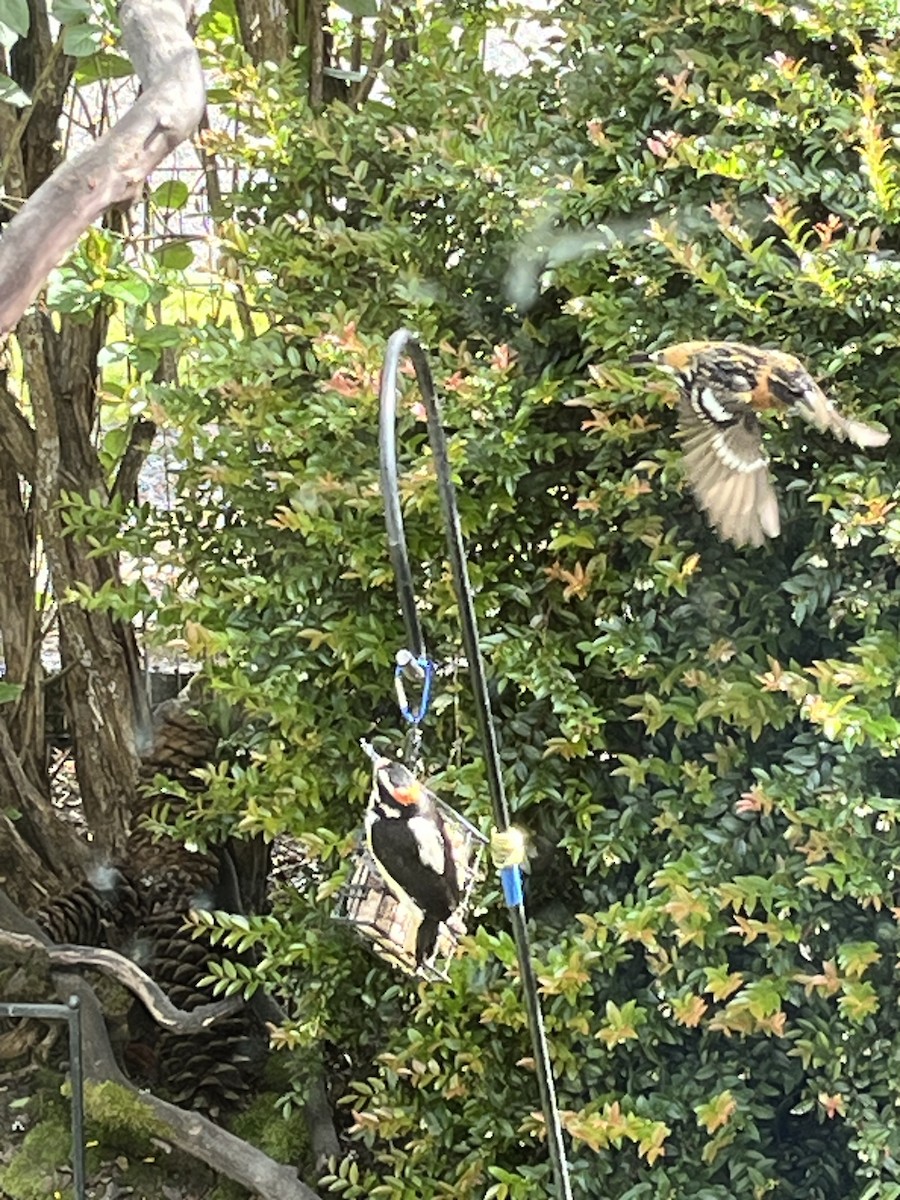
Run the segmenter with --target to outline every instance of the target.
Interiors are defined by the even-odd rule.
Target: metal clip
[[[409,651],[404,649],[397,652],[395,659],[395,690],[401,714],[406,721],[418,726],[426,714],[430,703],[435,666],[426,656],[418,658]],[[414,680],[422,685],[418,706],[414,708],[411,704],[407,693],[404,678]]]

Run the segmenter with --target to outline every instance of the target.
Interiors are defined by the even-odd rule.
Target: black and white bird
[[[384,882],[401,903],[413,906],[422,916],[416,937],[415,956],[417,967],[423,966],[434,952],[441,924],[449,919],[460,903],[461,893],[453,846],[436,797],[404,765],[375,754],[366,746],[373,759],[373,782],[365,822],[366,842]]]
[[[817,428],[865,448],[880,447],[890,439],[887,429],[843,416],[797,358],[784,352],[724,341],[689,341],[631,359],[653,363],[674,376],[679,388],[679,433],[684,449],[684,472],[699,505],[720,537],[739,545],[759,546],[780,533],[779,505],[771,480],[758,412],[771,409],[795,413]]]

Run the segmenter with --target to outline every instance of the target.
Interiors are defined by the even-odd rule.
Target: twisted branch
[[[139,197],[148,174],[180,143],[193,135],[205,108],[205,86],[199,57],[187,28],[194,0],[124,0],[119,9],[125,47],[142,84],[142,94],[119,122],[86,151],[61,165],[37,190],[5,228],[0,243],[0,337],[10,332],[42,287],[50,270],[59,263],[84,231],[112,205],[128,205]]]
[[[94,967],[112,976],[141,1000],[159,1025],[180,1034],[192,1033],[202,1031],[218,1020],[233,1013],[243,1006],[243,1000],[237,996],[203,1005],[191,1010],[185,1010],[175,1005],[156,983],[134,962],[110,949],[68,944],[46,944],[26,934],[19,934],[0,929],[0,947],[6,947],[20,954],[27,955],[36,952],[45,957],[50,968]]]

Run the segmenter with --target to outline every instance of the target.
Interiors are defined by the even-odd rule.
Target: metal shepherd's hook
[[[398,482],[396,436],[397,382],[399,363],[405,354],[412,361],[426,412],[429,438],[435,463],[441,507],[446,531],[449,558],[460,614],[462,639],[468,665],[495,826],[500,831],[508,831],[510,822],[485,671],[479,642],[472,591],[438,403],[427,358],[416,337],[406,329],[397,330],[388,341],[381,382],[379,431],[381,486],[384,502],[390,555],[397,582],[398,595],[411,652],[422,662],[427,661],[424,638],[417,610],[400,503]],[[573,1200],[549,1052],[532,960],[523,901],[520,866],[503,866],[501,875],[515,940],[523,992],[531,1033],[536,1070],[558,1200]]]

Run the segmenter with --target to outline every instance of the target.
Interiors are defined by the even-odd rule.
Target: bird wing
[[[680,435],[684,446],[684,470],[698,504],[720,536],[738,545],[758,546],[780,533],[780,519],[777,499],[771,482],[758,419],[747,404],[721,402],[708,386],[697,396],[682,399],[679,404]]]
[[[410,829],[414,834],[421,863],[436,874],[443,875],[445,870],[445,834],[441,826],[434,821],[424,817],[413,817],[408,822]]]
[[[453,865],[452,853],[441,826],[435,826],[428,819],[415,817],[407,821],[400,819],[378,819],[368,822],[366,829],[367,843],[385,883],[400,900],[410,900],[423,911],[443,920],[447,919],[458,905],[460,897],[458,880]]]

